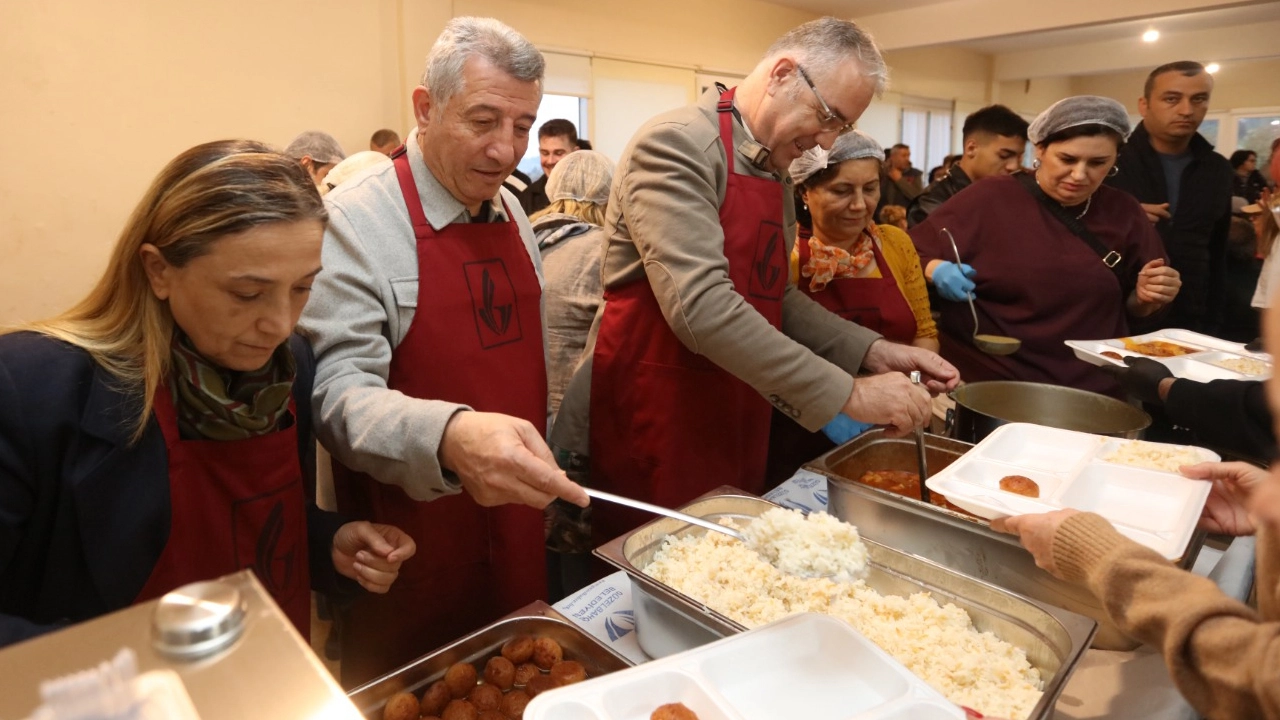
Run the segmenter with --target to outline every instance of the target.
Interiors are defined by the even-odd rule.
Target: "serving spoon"
[[[739,541],[767,560],[767,555],[761,551],[759,544],[751,541],[740,531],[703,518],[668,508],[590,488],[584,487],[588,497],[680,520],[709,530],[727,535]],[[836,578],[838,573],[826,573],[802,571],[794,574],[807,578],[824,578],[839,582]]]
[[[979,333],[979,323],[973,298],[971,293],[966,296],[974,321],[974,332],[972,340],[975,346],[983,352],[993,355],[1009,355],[1020,349],[1021,341],[1010,337]],[[963,265],[958,248],[950,231],[944,227],[939,231],[946,234],[949,240],[958,265]]]

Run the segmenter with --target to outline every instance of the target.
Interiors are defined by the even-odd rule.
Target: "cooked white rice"
[[[810,513],[807,517],[797,509],[773,508],[760,515],[742,531],[747,544],[773,566],[788,574],[806,577],[829,577],[837,581],[847,582],[865,576],[867,565],[867,550],[854,526],[824,512]]]
[[[1246,375],[1256,376],[1267,374],[1270,370],[1270,365],[1262,360],[1250,358],[1229,358],[1211,361],[1211,364]]]
[[[1112,463],[1152,469],[1174,473],[1178,473],[1182,465],[1193,465],[1203,461],[1207,458],[1193,448],[1141,441],[1123,441],[1118,448],[1104,456],[1102,460]]]
[[[805,578],[780,571],[746,545],[720,533],[668,538],[644,572],[648,575],[700,601],[751,629],[792,614],[809,611],[824,613],[845,620],[953,702],[976,709],[984,714],[1020,720],[1027,718],[1041,696],[1042,678],[1020,649],[988,632],[977,632],[966,612],[953,604],[940,605],[927,591],[904,597],[882,595],[858,580],[848,584],[824,578]]]

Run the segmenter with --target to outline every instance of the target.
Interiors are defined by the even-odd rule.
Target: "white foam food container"
[[[538,695],[525,709],[524,720],[648,720],[653,711],[664,704],[681,703],[703,720],[777,720],[788,717],[809,720],[949,720],[965,718],[963,711],[842,620],[816,613],[801,613],[688,651]]]
[[[1175,377],[1202,382],[1220,379],[1247,380],[1266,380],[1272,373],[1272,359],[1269,354],[1249,351],[1241,344],[1182,329],[1167,329],[1128,338],[1137,342],[1166,341],[1189,348],[1196,352],[1174,357],[1153,357],[1149,358],[1167,366]],[[1149,357],[1126,349],[1123,338],[1097,340],[1068,340],[1064,343],[1071,348],[1078,359],[1099,366],[1123,366],[1125,362],[1101,354],[1108,351],[1123,357]],[[1266,371],[1260,374],[1250,374],[1225,367],[1220,363],[1243,359],[1260,361],[1266,364]]]
[[[1200,462],[1221,460],[1217,454],[1202,448],[1126,440],[1024,423],[1012,423],[1000,427],[954,463],[926,480],[927,487],[961,508],[989,520],[1030,513],[1043,513],[1065,508],[1094,512],[1108,519],[1120,533],[1172,560],[1181,557],[1193,533],[1212,484],[1205,481],[1188,479],[1176,473],[1109,462],[1104,459],[1127,443],[1141,443],[1157,448],[1190,450]],[[1032,498],[999,489],[1001,478],[1017,474],[1033,480],[1039,487],[1039,498]]]

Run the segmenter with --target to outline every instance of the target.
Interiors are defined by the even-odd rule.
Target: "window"
[[[542,124],[551,119],[563,118],[573,122],[580,138],[587,138],[587,100],[576,96],[544,94],[540,104],[536,121],[531,130],[529,143],[525,153],[518,165],[518,169],[528,175],[531,180],[535,180],[542,175],[537,134]]]
[[[1206,118],[1199,127],[1198,132],[1212,145],[1217,146],[1219,142],[1219,133],[1221,122],[1219,118]]]
[[[1237,138],[1236,149],[1247,149],[1257,153],[1260,166],[1269,161],[1272,143],[1280,136],[1280,113],[1272,114],[1237,117],[1236,122]]]
[[[949,106],[945,109],[935,108],[908,107],[904,105],[901,114],[901,142],[910,147],[913,166],[925,173],[942,164],[946,156],[951,153],[952,141],[952,111]],[[928,184],[927,176],[923,181]]]

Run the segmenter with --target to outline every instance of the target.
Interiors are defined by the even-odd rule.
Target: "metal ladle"
[[[974,321],[973,343],[980,351],[993,355],[1007,355],[1015,353],[1020,347],[1021,341],[1010,337],[978,333],[979,323],[973,298],[971,293],[966,295]],[[950,231],[944,227],[939,232],[945,233],[949,240],[958,265],[963,265],[958,248]]]
[[[922,502],[931,503],[931,492],[926,485],[928,474],[926,456],[926,447],[924,437],[924,427],[916,427],[915,434],[919,475],[920,498]],[[909,376],[911,382],[916,385],[921,385],[921,371],[912,371]]]

